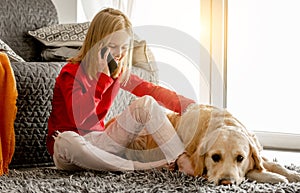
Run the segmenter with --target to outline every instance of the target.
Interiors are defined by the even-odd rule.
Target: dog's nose
[[[230,178],[223,178],[219,179],[219,180],[218,184],[221,185],[229,185],[233,184],[234,181]]]

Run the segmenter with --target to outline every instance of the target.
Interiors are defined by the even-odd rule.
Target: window
[[[282,0],[230,0],[228,3],[228,13],[227,82],[227,108],[243,122],[249,129],[254,130],[261,134],[262,138],[266,139],[265,146],[287,149],[299,149],[300,133],[299,119],[300,99],[299,85],[300,81],[299,47],[300,43],[300,30],[298,26],[300,1],[296,0],[290,0],[286,1]]]
[[[196,64],[199,64],[199,54],[201,50],[200,39],[200,0],[194,0],[187,1],[181,0],[139,0],[134,2],[133,11],[131,14],[131,20],[135,31],[141,39],[145,39],[151,50],[154,54],[157,65],[159,69],[160,84],[188,97],[192,98],[199,102],[201,97],[200,90],[201,86],[203,91],[202,93],[208,93],[208,83],[207,78],[203,75],[201,78],[200,67]]]

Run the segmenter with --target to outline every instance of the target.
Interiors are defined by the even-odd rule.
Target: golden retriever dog
[[[207,105],[201,105],[195,104],[188,108],[181,116],[175,113],[168,114],[168,117],[185,146],[186,153],[189,157],[194,168],[194,176],[201,176],[206,178],[211,182],[217,185],[239,184],[246,179],[254,180],[261,183],[300,182],[300,173],[289,170],[276,163],[268,161],[260,155],[262,148],[255,135],[247,130],[238,120],[225,110]],[[129,151],[126,155],[128,159],[149,161],[154,161],[163,156],[152,137],[142,132],[138,136],[128,147]],[[142,155],[141,151],[152,151],[157,153],[152,154],[146,153]]]

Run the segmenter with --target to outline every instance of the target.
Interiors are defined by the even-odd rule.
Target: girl
[[[59,169],[69,170],[78,169],[109,170],[124,170],[147,169],[161,166],[166,163],[173,163],[176,159],[180,170],[188,174],[193,174],[193,170],[188,157],[184,152],[184,146],[179,138],[160,105],[181,114],[194,101],[179,95],[169,90],[145,81],[130,73],[133,35],[131,23],[123,13],[110,7],[101,11],[96,15],[91,23],[82,47],[78,55],[70,59],[62,69],[56,80],[52,105],[52,111],[48,123],[47,149],[53,157],[55,165]],[[124,154],[129,143],[133,141],[144,127],[152,135],[164,156],[164,160],[144,163],[137,161],[127,160]],[[128,91],[141,98],[133,102],[105,128],[104,119],[117,93],[120,88]],[[109,71],[107,60],[110,53],[119,66],[113,72]],[[104,47],[109,49],[102,53]]]

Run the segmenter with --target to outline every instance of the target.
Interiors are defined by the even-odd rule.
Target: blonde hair
[[[75,57],[68,59],[69,62],[75,63],[79,63],[82,65],[83,69],[88,76],[95,79],[97,78],[98,68],[98,54],[100,50],[99,48],[102,43],[102,47],[107,46],[108,42],[106,37],[113,33],[121,30],[127,32],[130,37],[133,37],[132,25],[128,18],[125,14],[118,10],[111,8],[106,8],[97,13],[91,22],[84,41],[82,46],[79,52]],[[130,72],[132,60],[132,56],[133,38],[131,38],[129,48],[127,51],[126,57],[122,60],[123,64],[122,82],[126,82],[128,80]]]

